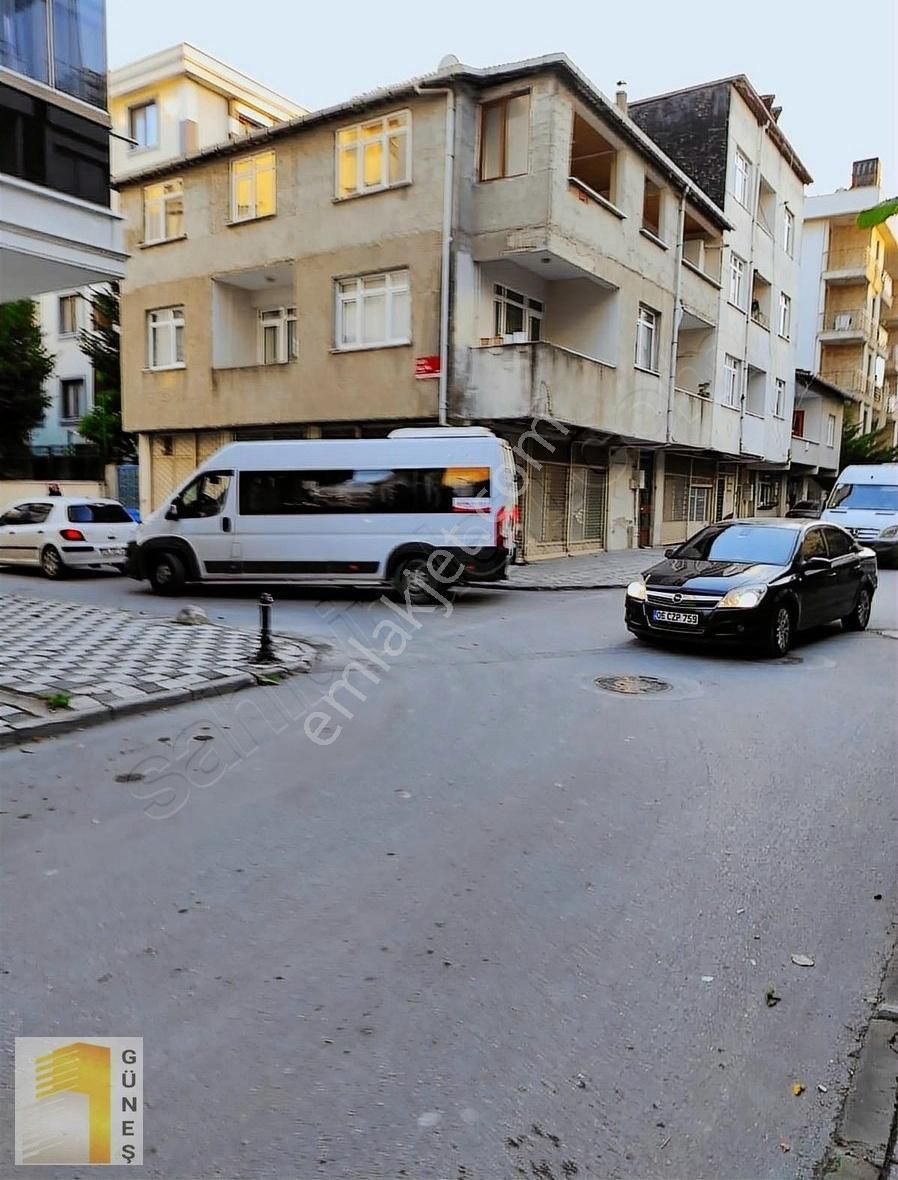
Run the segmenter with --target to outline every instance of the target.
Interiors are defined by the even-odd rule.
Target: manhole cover
[[[669,690],[672,686],[663,680],[649,676],[627,675],[598,677],[595,681],[596,686],[606,691],[627,695],[658,694]]]

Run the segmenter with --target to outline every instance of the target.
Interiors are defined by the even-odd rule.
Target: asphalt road
[[[822,1152],[893,933],[898,835],[895,708],[898,642],[879,634],[847,635],[834,628],[803,641],[787,663],[644,648],[625,636],[619,593],[463,595],[453,612],[418,616],[401,654],[386,654],[388,607],[340,600],[340,614],[300,594],[277,606],[281,629],[330,635],[322,669],[311,677],[1,752],[4,1048],[18,1035],[143,1035],[146,1055],[145,1175],[165,1177],[544,1177],[807,1177]],[[0,586],[157,610],[173,607],[120,580],[92,579],[53,586],[34,578],[5,575]],[[657,696],[618,696],[596,689],[596,676],[650,674],[672,686]],[[352,676],[358,692],[326,696],[356,641],[381,654]],[[252,625],[253,594],[204,595],[209,614]],[[897,574],[883,573],[873,627],[895,629]],[[11,1055],[4,1066],[3,1143],[11,1144]],[[303,716],[327,713],[308,739]],[[793,966],[791,953],[813,955],[814,968]],[[764,1000],[769,985],[783,998],[771,1009]]]

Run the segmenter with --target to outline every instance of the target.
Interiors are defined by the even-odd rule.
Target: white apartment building
[[[716,401],[711,447],[734,456],[739,463],[726,478],[723,493],[738,478],[737,514],[775,513],[785,507],[792,441],[798,321],[800,243],[806,185],[812,180],[778,125],[781,112],[772,95],[760,96],[745,76],[741,75],[630,104],[630,115],[721,206],[732,225],[721,264],[716,338],[712,341],[709,329],[683,323],[690,344],[680,347],[681,357],[690,351],[705,363]],[[666,471],[689,476],[682,460],[668,455]]]
[[[230,140],[302,114],[305,109],[237,70],[185,42],[109,72],[108,101],[112,130],[109,161],[113,183],[133,172]],[[57,359],[49,384],[52,401],[41,427],[32,433],[32,448],[70,447],[82,441],[77,430],[78,420],[93,406],[93,375],[90,362],[79,346],[79,331],[90,327],[90,287],[71,286],[42,295],[38,300],[40,320],[47,348]],[[160,185],[155,198],[159,221],[167,223],[167,234],[182,216],[182,205],[176,187]],[[113,192],[113,208],[117,207],[117,196]]]

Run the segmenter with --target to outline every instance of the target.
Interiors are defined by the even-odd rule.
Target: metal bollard
[[[260,596],[259,603],[260,629],[260,645],[255,657],[255,663],[271,663],[276,659],[272,643],[271,624],[271,613],[274,602],[273,597],[266,592]]]

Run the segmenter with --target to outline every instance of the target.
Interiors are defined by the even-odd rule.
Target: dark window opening
[[[570,178],[589,191],[613,203],[615,198],[615,179],[617,150],[601,133],[580,116],[574,114],[570,162]]]
[[[642,228],[660,239],[661,217],[661,189],[646,176],[644,182]]]

